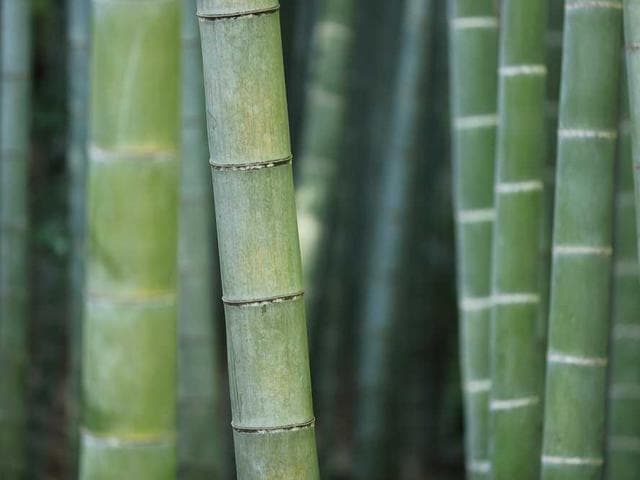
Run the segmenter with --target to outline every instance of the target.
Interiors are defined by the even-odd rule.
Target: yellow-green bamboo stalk
[[[208,128],[216,212],[223,296],[226,317],[228,357],[237,474],[239,479],[315,479],[319,477],[315,440],[302,283],[302,276],[294,197],[291,154],[285,90],[278,0],[198,0],[198,11],[203,55]]]
[[[0,5],[0,478],[10,480],[22,478],[25,472],[25,441],[26,417],[25,378],[27,358],[26,332],[27,328],[27,226],[28,222],[27,201],[27,180],[29,149],[30,43],[30,15],[31,3],[27,0],[1,0]]]
[[[490,385],[489,356],[489,332],[491,316],[491,241],[495,212],[493,205],[495,145],[497,118],[497,39],[498,23],[496,7],[492,0],[452,0],[450,4],[450,32],[452,135],[454,158],[454,189],[456,210],[458,290],[461,368],[465,410],[465,451],[467,476],[471,479],[490,478],[488,404]]]
[[[640,314],[640,285],[639,281],[636,236],[635,204],[628,101],[626,81],[625,76],[621,89],[621,107],[616,172],[616,184],[614,226],[614,258],[610,344],[611,364],[608,381],[607,450],[605,476],[608,480],[631,480],[637,478],[640,467]]]
[[[83,427],[81,437],[80,478],[85,479],[118,479],[155,480],[176,478],[175,422],[176,378],[176,274],[179,113],[178,108],[179,36],[179,0],[93,0],[92,42],[88,196],[88,249],[83,337]]]
[[[546,380],[542,478],[546,480],[600,479],[602,475],[604,459],[606,376],[608,349],[613,199],[613,176],[618,117],[618,99],[622,3],[618,1],[567,0],[565,4],[564,35],[558,135],[558,149],[553,232],[552,269]]]

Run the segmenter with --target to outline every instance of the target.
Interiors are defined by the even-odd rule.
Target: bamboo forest
[[[0,480],[620,480],[640,479],[640,0],[0,0]]]

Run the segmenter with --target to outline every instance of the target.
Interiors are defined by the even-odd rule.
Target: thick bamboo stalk
[[[468,478],[489,478],[490,468],[488,445],[488,404],[490,385],[489,356],[489,332],[491,316],[491,242],[495,211],[493,207],[495,144],[497,120],[497,36],[498,20],[494,0],[450,0],[449,5],[451,83],[450,88],[452,120],[452,137],[457,250],[458,289],[461,371],[465,410],[465,458]]]
[[[174,479],[176,470],[175,423],[176,379],[176,288],[179,107],[178,86],[179,56],[179,4],[177,0],[94,0],[90,112],[88,200],[88,249],[83,340],[83,428],[81,438],[80,478],[85,479]]]
[[[30,16],[31,2],[24,0],[1,0],[0,5],[0,345],[0,434],[0,478],[11,480],[21,478],[25,472],[25,440],[26,417],[25,379],[27,356],[26,332],[27,328],[27,227],[28,223],[27,200],[27,180],[29,149],[30,45]]]
[[[295,208],[279,17],[277,0],[199,0],[198,7],[203,54],[208,128],[218,234],[223,296],[226,317],[228,356],[237,475],[239,479],[319,478],[315,441],[300,257]]]
[[[610,344],[611,365],[608,381],[608,404],[606,478],[610,480],[631,480],[637,477],[640,467],[640,373],[640,286],[639,282],[636,237],[635,204],[628,101],[626,79],[624,77],[621,88],[620,127],[617,153],[614,231],[614,258]]]
[[[542,476],[546,480],[601,479],[603,467],[607,352],[609,321],[614,162],[617,132],[621,23],[621,2],[614,1],[567,0],[565,4],[564,38],[558,136],[558,153],[555,198],[552,271],[546,381]]]
[[[414,170],[411,151],[419,134],[417,129],[424,75],[429,61],[430,19],[433,2],[422,0],[408,0],[403,8],[397,68],[392,88],[387,137],[383,142],[383,153],[375,208],[376,216],[372,234],[365,285],[359,337],[363,339],[358,356],[357,385],[359,398],[355,423],[356,446],[355,477],[363,479],[388,478],[386,469],[390,462],[386,444],[389,424],[389,405],[394,329],[398,325],[397,314],[403,311],[401,285],[403,281],[401,266],[406,239],[411,181]]]
[[[80,408],[80,357],[82,313],[83,309],[84,267],[85,242],[86,152],[88,117],[89,47],[89,0],[67,0],[68,95],[67,106],[69,122],[67,156],[69,183],[68,203],[69,209],[69,228],[72,246],[70,254],[69,275],[69,364],[69,389],[67,393],[67,404],[69,416],[69,434],[71,451],[72,469],[75,476],[77,471],[78,435]]]
[[[216,478],[220,476],[219,463],[221,449],[218,420],[218,389],[215,326],[217,309],[215,293],[217,289],[214,282],[215,252],[213,197],[211,181],[207,163],[208,153],[201,50],[196,11],[197,0],[182,0],[182,112],[180,211],[179,228],[179,251],[178,392],[178,458],[180,479]]]
[[[305,284],[310,292],[306,300],[313,333],[319,328],[317,315],[318,303],[322,289],[320,285],[324,277],[321,272],[326,272],[328,248],[331,238],[329,225],[330,215],[336,213],[337,176],[341,163],[341,156],[346,124],[347,91],[354,38],[353,26],[355,7],[353,0],[324,0],[319,4],[320,11],[313,32],[313,45],[305,107],[306,116],[301,137],[298,181],[296,185],[296,199]],[[317,341],[311,335],[312,343]]]
[[[491,447],[491,470],[494,479],[538,479],[539,466],[543,356],[545,351],[539,337],[540,291],[539,276],[541,272],[540,239],[543,217],[542,203],[545,144],[544,110],[546,74],[544,40],[547,18],[545,1],[505,0],[501,6],[498,119],[499,123],[496,146],[495,204],[496,214],[493,240],[491,348],[491,393],[490,397]]]

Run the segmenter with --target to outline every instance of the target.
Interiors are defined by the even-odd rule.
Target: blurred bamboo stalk
[[[26,0],[1,0],[0,6],[0,350],[0,478],[10,480],[22,478],[25,473],[26,461],[26,411],[25,378],[28,352],[27,341],[27,269],[28,243],[27,239],[28,217],[27,194],[30,114],[31,18],[31,2]]]
[[[217,286],[213,276],[216,271],[213,199],[210,171],[207,166],[208,152],[201,48],[196,13],[197,0],[182,0],[182,14],[181,153],[181,170],[179,228],[179,254],[178,383],[178,465],[180,479],[220,478],[221,439],[218,415],[217,341],[215,333],[218,309],[215,294]]]
[[[466,470],[469,479],[490,478],[488,414],[488,402],[491,383],[489,365],[489,330],[491,318],[491,246],[495,211],[493,207],[495,147],[497,120],[497,33],[498,23],[496,7],[493,0],[450,0],[449,5],[451,83],[450,90],[452,117],[452,137],[457,250],[459,323],[462,387],[464,393]]]
[[[92,4],[91,96],[90,111],[88,198],[88,247],[83,344],[83,428],[81,434],[80,479],[174,479],[176,472],[175,410],[176,395],[176,296],[179,112],[179,2],[175,0],[94,0]]]
[[[198,0],[203,55],[209,141],[214,189],[223,295],[226,316],[228,356],[237,475],[239,479],[290,478],[317,479],[319,475],[315,441],[300,257],[294,197],[291,154],[285,89],[278,0]]]
[[[608,402],[606,478],[610,480],[634,480],[640,471],[640,378],[640,315],[640,290],[636,238],[635,204],[633,178],[633,160],[631,152],[630,126],[626,76],[622,74],[619,135],[617,153],[614,225],[614,258],[610,344],[611,364],[608,381]]]
[[[565,2],[564,39],[558,137],[558,153],[553,234],[553,257],[547,361],[543,450],[542,455],[542,478],[546,480],[561,478],[568,480],[601,477],[604,463],[606,376],[608,360],[608,340],[610,305],[614,160],[617,134],[622,3],[615,1],[570,0]]]
[[[402,259],[406,240],[410,186],[414,169],[411,152],[419,133],[417,129],[424,75],[429,64],[431,32],[429,28],[433,2],[422,0],[408,0],[404,6],[397,67],[392,89],[391,108],[388,117],[388,132],[384,142],[376,204],[374,208],[376,213],[363,292],[364,297],[359,337],[363,339],[358,357],[357,384],[358,403],[356,409],[355,434],[356,442],[355,477],[361,479],[387,478],[390,460],[386,442],[389,425],[389,404],[394,330],[401,325],[394,317],[404,310],[401,303]]]

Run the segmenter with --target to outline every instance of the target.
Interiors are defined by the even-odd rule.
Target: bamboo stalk
[[[228,355],[237,475],[239,479],[319,478],[315,441],[300,257],[296,219],[278,4],[277,0],[199,0],[198,7],[203,54],[209,140],[213,178],[223,294],[226,316]]]
[[[375,211],[375,224],[371,233],[368,267],[365,283],[360,332],[359,336],[363,339],[357,361],[357,385],[359,398],[355,422],[356,450],[355,477],[365,479],[385,478],[389,474],[386,470],[391,460],[387,454],[386,443],[389,425],[389,388],[392,376],[391,361],[397,313],[402,310],[400,285],[403,281],[401,265],[406,241],[410,189],[413,170],[411,150],[419,134],[417,128],[424,75],[428,64],[432,2],[423,0],[408,0],[403,7],[398,59],[391,95],[391,110],[388,115],[388,134],[384,142]]]
[[[0,5],[0,346],[0,446],[0,478],[9,480],[21,478],[25,472],[26,413],[25,408],[25,378],[27,362],[27,230],[28,226],[27,185],[29,149],[30,47],[30,23],[31,3],[24,0],[1,0]]]
[[[496,216],[493,240],[491,348],[491,392],[490,397],[491,447],[491,470],[494,479],[537,479],[539,470],[542,379],[544,349],[538,334],[540,314],[540,238],[543,218],[542,201],[545,134],[544,115],[546,72],[544,41],[547,18],[545,2],[532,2],[528,0],[505,0],[501,7],[499,71],[498,129],[496,148],[495,202]]]
[[[176,471],[175,421],[176,383],[176,272],[178,184],[178,136],[179,4],[177,0],[93,0],[93,6],[88,196],[88,249],[83,340],[83,426],[81,438],[80,478],[85,479],[173,479]]]
[[[452,120],[452,136],[457,248],[459,321],[462,387],[464,396],[466,469],[468,479],[489,478],[490,468],[488,445],[488,404],[490,385],[489,356],[489,333],[491,314],[491,240],[495,213],[493,206],[495,143],[497,120],[497,12],[493,0],[450,0],[449,5],[451,82],[450,89]]]
[[[88,117],[89,32],[89,0],[67,0],[68,90],[68,106],[69,126],[67,155],[69,182],[68,204],[69,208],[69,226],[72,247],[70,255],[69,276],[69,363],[69,389],[67,395],[67,407],[69,411],[69,432],[73,475],[77,476],[78,434],[80,411],[81,327],[82,321],[84,277],[86,172],[87,166],[86,150]]]
[[[549,334],[548,343],[542,471],[542,479],[596,479],[602,476],[604,443],[607,351],[609,321],[614,162],[618,119],[618,85],[622,3],[615,1],[568,0],[565,4],[564,39],[558,137],[558,153],[555,200]]]
[[[622,75],[620,122],[617,153],[614,228],[614,260],[610,341],[611,366],[608,381],[608,405],[606,478],[612,480],[630,480],[635,478],[640,470],[640,384],[640,316],[640,290],[639,286],[633,175],[633,160],[631,152],[629,109],[626,81],[626,76]]]
[[[215,328],[217,310],[212,293],[217,290],[213,276],[215,269],[215,251],[213,199],[212,186],[206,161],[208,155],[201,51],[196,11],[197,0],[183,0],[182,5],[182,113],[180,209],[179,230],[179,251],[178,392],[178,459],[180,479],[216,478],[220,476],[219,465],[221,449],[218,420],[218,389]]]

